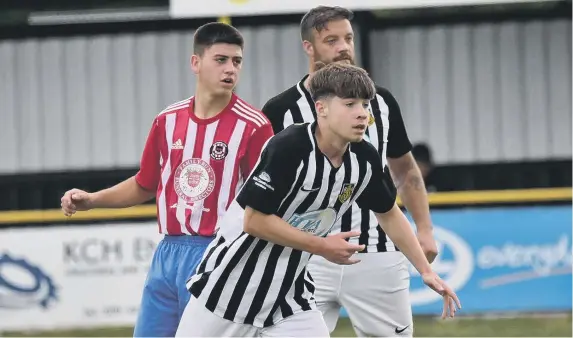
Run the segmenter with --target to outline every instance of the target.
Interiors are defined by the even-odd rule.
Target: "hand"
[[[77,211],[84,211],[88,210],[92,208],[92,204],[91,195],[83,190],[76,189],[72,189],[67,191],[61,199],[61,205],[64,215],[68,217],[72,215]]]
[[[365,245],[351,244],[344,239],[359,236],[361,232],[355,231],[353,232],[344,232],[324,238],[324,246],[320,255],[332,262],[343,265],[349,265],[357,263],[361,261],[357,259],[351,259],[351,256],[355,253],[364,250]]]
[[[423,282],[428,286],[443,297],[443,307],[442,318],[444,319],[447,317],[453,318],[455,316],[456,308],[461,309],[461,304],[457,296],[453,290],[434,272],[429,272],[431,273],[422,274]]]
[[[436,242],[434,239],[433,234],[431,230],[422,230],[417,232],[417,237],[421,247],[429,263],[433,262],[438,254],[438,251]]]

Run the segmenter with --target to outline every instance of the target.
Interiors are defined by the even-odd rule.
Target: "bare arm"
[[[137,183],[135,177],[130,177],[130,178],[112,187],[90,194],[89,200],[92,208],[125,208],[140,204],[150,200],[155,196],[155,191],[146,190]]]
[[[322,256],[332,262],[339,264],[353,264],[359,262],[359,260],[350,258],[353,254],[364,249],[364,245],[360,245],[348,243],[345,239],[354,236],[358,236],[361,232],[345,232],[323,238],[297,229],[275,215],[261,213],[249,207],[245,208],[244,227],[244,231],[249,234],[255,237],[280,245]]]
[[[427,193],[423,179],[420,171],[411,152],[409,152],[398,158],[388,158],[388,164],[399,195],[404,205],[410,213],[419,232],[428,231],[432,232],[432,225],[429,208]]]
[[[431,267],[407,219],[396,204],[392,209],[385,213],[375,213],[377,219],[380,225],[381,224],[383,229],[393,242],[397,245],[407,258],[421,274],[432,273]]]

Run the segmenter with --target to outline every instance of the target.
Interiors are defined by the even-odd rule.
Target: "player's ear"
[[[303,43],[303,49],[307,55],[308,57],[312,57],[314,54],[314,49],[312,44],[310,41],[304,40]]]
[[[200,58],[198,55],[193,54],[190,59],[190,64],[192,71],[196,74],[198,74],[199,70]]]
[[[324,101],[320,100],[317,100],[315,103],[315,109],[318,115],[318,116],[325,117],[326,117],[328,109]]]

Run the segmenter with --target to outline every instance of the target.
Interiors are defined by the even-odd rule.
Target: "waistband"
[[[202,244],[209,243],[216,237],[212,236],[202,236],[182,235],[166,235],[163,237],[163,241],[171,243],[184,244]]]

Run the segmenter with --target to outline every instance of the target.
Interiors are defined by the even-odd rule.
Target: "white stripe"
[[[328,190],[329,189],[320,189],[320,190],[316,198],[316,199],[310,207],[309,210],[318,210],[320,207],[325,197]],[[329,164],[325,157],[324,160],[323,171],[322,178],[321,187],[328,187],[329,182],[330,168],[330,162]],[[315,156],[313,151],[312,157],[313,156]]]
[[[170,112],[186,108],[188,107],[188,103],[186,104],[184,104],[172,107],[173,108],[168,108],[162,111],[159,115],[159,116],[164,114]]]
[[[253,109],[239,99],[239,100],[236,101],[236,105],[237,107],[242,109],[245,113],[247,113],[252,116],[264,125],[267,121],[263,114]]]
[[[214,122],[207,125],[204,140],[201,159],[209,164],[210,161],[210,148],[213,143],[219,120]],[[200,225],[203,213],[204,200],[199,200],[201,201],[196,201],[193,205],[193,210],[191,216],[191,227],[193,231],[198,232]],[[207,212],[214,212],[214,210],[204,211]]]
[[[289,108],[289,110],[285,113],[284,117],[283,128],[284,129],[285,129],[289,126],[293,124],[294,124],[294,119],[292,113]]]
[[[385,102],[382,96],[377,94],[376,99],[380,107],[380,111],[382,120],[383,130],[383,139],[382,162],[384,168],[387,164],[387,147],[389,128],[390,128],[389,121],[389,108]]]
[[[224,161],[223,173],[222,174],[219,198],[218,203],[218,220],[224,215],[229,201],[229,197],[231,190],[231,186],[235,173],[237,158],[237,156],[243,135],[246,128],[246,124],[243,120],[238,120],[228,143],[228,153]],[[217,221],[217,229],[218,227],[219,221]]]
[[[188,122],[187,131],[185,144],[183,149],[183,153],[181,163],[191,158],[192,158],[195,145],[197,129],[197,124],[189,117]],[[179,196],[177,202],[176,217],[180,224],[182,233],[187,234],[191,234],[186,225],[186,218],[187,202],[180,197]]]
[[[168,109],[172,107],[184,104],[188,104],[190,101],[192,97],[189,97],[189,98],[176,102],[167,106],[165,109]]]
[[[167,159],[165,165],[161,174],[162,186],[162,190],[159,197],[158,204],[159,223],[163,234],[167,234],[167,211],[169,207],[166,203],[166,186],[171,174],[171,169],[170,158],[174,131],[176,119],[176,114],[169,114],[165,117],[166,121],[165,130],[166,131],[167,151]]]
[[[237,114],[238,115],[256,124],[258,128],[259,127],[262,127],[262,125],[259,121],[252,117],[248,115],[243,111],[238,109],[237,105],[236,107],[235,105],[231,110]]]
[[[297,172],[294,180],[292,181],[296,183],[304,166],[304,162],[301,161],[297,170]],[[281,209],[287,198],[293,191],[295,186],[295,184],[293,184],[290,189],[281,202],[278,209]]]

